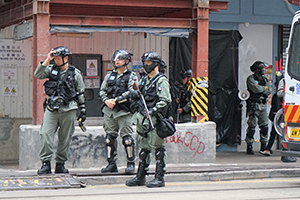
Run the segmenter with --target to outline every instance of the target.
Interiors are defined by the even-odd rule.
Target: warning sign
[[[32,65],[31,60],[31,42],[26,40],[22,41],[17,41],[2,39],[0,39],[0,66],[28,66]]]
[[[2,91],[3,96],[17,96],[17,90],[18,92],[17,85],[4,85]]]
[[[89,76],[97,76],[98,74],[98,68],[97,61],[98,63],[97,59],[87,59],[86,62],[86,75]]]
[[[2,79],[5,80],[16,80],[16,78],[17,70],[14,68],[3,68],[2,71]]]

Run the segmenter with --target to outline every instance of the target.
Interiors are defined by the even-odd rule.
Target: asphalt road
[[[135,199],[144,200],[148,199],[155,200],[183,200],[207,199],[212,200],[283,200],[281,199],[289,200],[300,199],[300,195],[299,191],[300,185],[300,178],[265,179],[239,180],[237,181],[222,181],[200,182],[186,182],[182,183],[178,182],[171,183],[167,183],[165,188],[147,188],[143,186],[139,187],[126,187],[124,184],[120,185],[106,185],[90,186],[85,188],[75,189],[36,190],[0,191],[0,200],[4,199],[7,200],[17,199],[24,200],[42,200],[46,199],[65,200],[69,199],[76,200],[94,200],[98,199],[107,200],[130,200]]]

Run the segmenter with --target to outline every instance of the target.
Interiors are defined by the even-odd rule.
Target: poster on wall
[[[17,90],[18,92],[17,85],[3,85],[2,90],[2,95],[5,96],[17,96]]]
[[[142,61],[135,61],[131,62],[133,63],[133,70],[137,75],[139,79],[142,77],[147,75],[147,74],[144,69],[143,66],[143,65]]]
[[[0,39],[0,66],[29,66],[32,64],[31,60],[32,56],[31,53],[31,42],[27,40],[17,41],[10,40],[4,39]]]
[[[100,77],[98,76],[93,76],[95,77],[91,76],[85,76],[84,78],[85,88],[100,88]]]
[[[86,75],[89,76],[97,76],[98,74],[98,68],[97,59],[87,59],[86,62]]]
[[[2,71],[2,80],[16,80],[17,72],[18,71],[14,68],[15,69],[9,68],[3,68]]]

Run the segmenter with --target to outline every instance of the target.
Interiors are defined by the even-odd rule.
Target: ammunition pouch
[[[57,97],[49,98],[48,101],[47,109],[51,112],[57,111],[60,107],[61,105],[64,101],[63,97],[59,96],[55,96]]]
[[[50,80],[47,81],[43,84],[45,88],[45,91],[46,95],[51,96],[56,93],[56,91],[58,83],[57,81],[48,81]]]

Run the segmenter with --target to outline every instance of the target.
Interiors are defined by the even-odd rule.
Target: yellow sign
[[[95,68],[95,66],[93,62],[90,63],[90,68]]]
[[[2,90],[2,95],[5,96],[18,96],[17,92],[18,90],[18,86],[16,85],[3,85]]]
[[[188,89],[192,94],[191,101],[191,107],[192,109],[191,116],[204,116],[204,118],[198,122],[204,122],[209,120],[208,115],[208,77],[198,77],[196,78],[192,78],[189,84]]]

